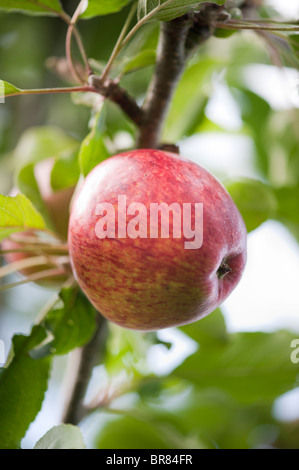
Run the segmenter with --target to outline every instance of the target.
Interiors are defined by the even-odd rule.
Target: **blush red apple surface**
[[[246,230],[244,222],[234,202],[224,187],[207,171],[195,163],[174,154],[156,150],[135,150],[111,157],[98,165],[90,172],[75,199],[70,216],[68,243],[73,271],[80,286],[95,308],[110,321],[127,328],[147,331],[182,325],[199,320],[210,313],[225,300],[239,282],[246,262]],[[135,202],[144,204],[149,211],[150,203],[180,203],[203,204],[203,245],[197,249],[185,249],[185,237],[173,238],[170,226],[170,238],[145,238],[117,238],[118,217],[116,216],[116,238],[98,238],[95,228],[99,219],[98,204],[105,202],[113,205],[117,215],[119,195],[126,195],[128,205]],[[195,222],[193,213],[193,227]]]

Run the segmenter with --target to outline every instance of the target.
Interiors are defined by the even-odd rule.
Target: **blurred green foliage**
[[[97,392],[97,402],[86,421],[99,423],[92,440],[95,448],[121,449],[126,448],[249,448],[266,447],[299,448],[299,423],[281,423],[273,415],[273,405],[278,397],[299,385],[299,366],[290,361],[290,344],[295,333],[284,331],[269,333],[228,333],[223,316],[219,310],[201,321],[177,330],[197,349],[165,375],[155,373],[148,365],[147,357],[156,347],[173,350],[174,344],[164,344],[159,335],[125,331],[110,324],[104,366],[104,378]],[[221,77],[238,108],[242,121],[241,128],[231,133],[249,136],[253,145],[253,160],[257,177],[224,182],[242,213],[249,232],[254,230],[267,220],[274,219],[284,224],[299,241],[299,110],[295,106],[285,110],[273,109],[267,101],[251,89],[245,79],[247,66],[251,64],[272,64],[263,39],[249,33],[238,33],[223,37],[211,38],[192,58],[178,86],[164,126],[164,139],[168,142],[186,141],[191,135],[210,132],[229,133],[208,117],[207,108],[213,96],[213,77]],[[51,177],[53,190],[73,185],[81,174],[86,175],[94,165],[111,154],[134,145],[136,128],[114,104],[108,103],[91,113],[94,98],[78,95],[12,96],[0,108],[0,192],[7,195],[15,181],[42,213],[31,164],[50,156],[56,158]],[[93,311],[84,310],[83,300],[68,309],[68,297],[65,292],[63,305],[51,310],[42,323],[34,329],[28,337],[15,336],[12,367],[2,370],[0,377],[0,430],[4,422],[1,446],[18,445],[30,423],[40,408],[46,384],[52,345],[62,354],[75,347],[92,334],[94,323]],[[7,14],[0,12],[0,49],[1,79],[21,88],[34,88],[64,86],[67,82],[57,72],[57,59],[64,56],[66,25],[58,18],[22,16],[19,12]],[[142,30],[120,55],[112,71],[115,76],[121,75],[121,83],[140,103],[143,99],[152,73],[158,36],[158,25],[154,23]],[[129,10],[128,6],[117,13],[80,21],[79,26],[92,65],[100,70],[109,57]],[[44,327],[55,337],[42,351],[43,359],[32,360],[32,348],[37,346],[37,332],[45,332]],[[17,399],[27,406],[17,414],[14,409],[14,372],[22,382],[22,396]],[[64,437],[64,428],[45,436],[39,445],[45,445],[58,435]],[[77,2],[63,1],[63,5],[68,14],[73,12]],[[62,334],[68,336],[70,347],[62,348]],[[26,384],[36,391],[29,398],[26,392]],[[71,325],[68,314],[70,308],[74,308]],[[10,401],[7,406],[3,398],[9,395]]]

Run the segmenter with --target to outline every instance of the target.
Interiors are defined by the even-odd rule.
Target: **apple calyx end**
[[[224,261],[223,261],[217,271],[217,275],[219,279],[223,279],[227,274],[229,274],[232,270],[228,264]]]

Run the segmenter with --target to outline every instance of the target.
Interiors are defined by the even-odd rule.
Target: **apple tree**
[[[83,233],[77,201],[87,201],[84,187],[98,168],[111,168],[103,180],[118,195],[134,170],[131,158],[123,159],[121,171],[111,163],[117,154],[142,154],[144,172],[149,171],[149,190],[166,192],[172,161],[178,162],[176,177],[184,176],[183,165],[207,167],[223,185],[221,196],[213,182],[204,199],[210,210],[223,211],[221,228],[211,225],[206,233],[211,243],[203,253],[206,260],[217,252],[215,233],[236,240],[236,213],[241,214],[249,241],[270,221],[287,232],[296,250],[299,239],[299,184],[298,89],[292,89],[294,95],[285,106],[276,106],[259,87],[264,79],[269,90],[276,72],[285,77],[285,89],[289,78],[298,77],[299,53],[299,22],[283,13],[283,0],[275,11],[272,2],[264,0],[215,0],[210,2],[185,0],[9,0],[0,0],[0,157],[0,237],[1,243],[0,296],[0,448],[129,449],[298,448],[299,427],[296,413],[287,421],[274,411],[279,399],[298,390],[299,366],[299,339],[295,329],[272,327],[250,331],[229,329],[227,312],[220,301],[212,303],[210,290],[202,303],[214,306],[210,315],[182,322],[182,307],[176,324],[154,322],[153,329],[114,323],[104,311],[105,305],[123,305],[123,290],[108,285],[130,283],[130,295],[139,289],[147,305],[146,315],[163,316],[163,298],[169,298],[176,279],[164,286],[161,273],[163,263],[169,263],[169,277],[178,268],[173,251],[152,250],[149,262],[143,253],[142,291],[129,248],[113,246],[114,265],[101,260],[100,271],[94,272],[97,253],[85,244],[90,228]],[[194,302],[187,266],[181,281],[185,279],[171,309]],[[89,281],[94,277],[93,290],[104,280],[97,303],[78,277],[78,258]],[[159,311],[145,281],[154,265],[156,279],[155,290],[162,305]],[[163,155],[163,168],[153,184],[149,155]],[[246,292],[239,306],[239,317],[244,316],[246,302],[262,290],[257,280],[252,290]],[[216,268],[219,280],[239,268],[229,264],[228,257]],[[239,154],[232,164],[220,139],[229,139]],[[276,265],[277,277],[288,276],[287,265]],[[203,279],[209,267],[200,265],[198,277]],[[137,174],[135,194],[145,181]],[[230,201],[227,214],[222,207],[226,198]],[[113,268],[122,263],[123,277]],[[129,309],[137,298],[126,299]],[[76,261],[72,249],[76,235]],[[185,188],[192,187],[190,176]],[[207,273],[205,287],[211,281]],[[70,215],[72,232],[68,232]]]

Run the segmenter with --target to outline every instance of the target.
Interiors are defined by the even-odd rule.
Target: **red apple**
[[[127,328],[141,330],[154,330],[186,324],[201,319],[218,307],[239,283],[246,261],[246,230],[244,222],[230,195],[218,180],[202,167],[175,154],[156,150],[134,150],[110,158],[101,163],[90,172],[75,198],[70,217],[68,242],[73,271],[78,283],[95,308],[110,321]],[[165,214],[158,219],[152,216],[157,208],[157,203],[176,210],[168,220]],[[187,207],[191,208],[191,217],[188,221],[188,211],[184,212]]]

